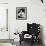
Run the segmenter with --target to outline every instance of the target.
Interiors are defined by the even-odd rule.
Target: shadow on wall
[[[44,43],[43,31],[43,27],[44,26],[40,25],[40,37],[42,41],[42,45],[45,46]]]

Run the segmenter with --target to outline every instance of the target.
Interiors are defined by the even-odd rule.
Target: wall
[[[0,0],[0,3],[8,3],[8,0]]]
[[[19,32],[25,30],[23,31],[27,30],[27,23],[31,23],[35,22],[36,23],[40,23],[42,26],[43,34],[45,43],[46,41],[46,35],[45,37],[46,31],[46,22],[45,9],[45,5],[40,2],[42,1],[38,0],[13,0],[9,1],[9,31],[11,32],[10,35],[12,36],[15,31],[17,31],[18,29]],[[27,20],[16,20],[16,7],[27,7]],[[10,37],[12,38],[14,37]]]

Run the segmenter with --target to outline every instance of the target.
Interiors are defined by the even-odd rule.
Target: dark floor
[[[21,44],[21,45],[18,46],[32,46],[31,44],[32,43],[28,43],[23,41]],[[33,46],[43,46],[42,44],[34,44]]]

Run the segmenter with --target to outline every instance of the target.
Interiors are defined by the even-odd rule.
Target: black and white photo
[[[27,8],[25,7],[16,7],[16,19],[19,20],[26,20],[27,18]]]

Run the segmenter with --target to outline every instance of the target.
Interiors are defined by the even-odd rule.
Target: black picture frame
[[[27,7],[16,7],[16,20],[27,20]]]

